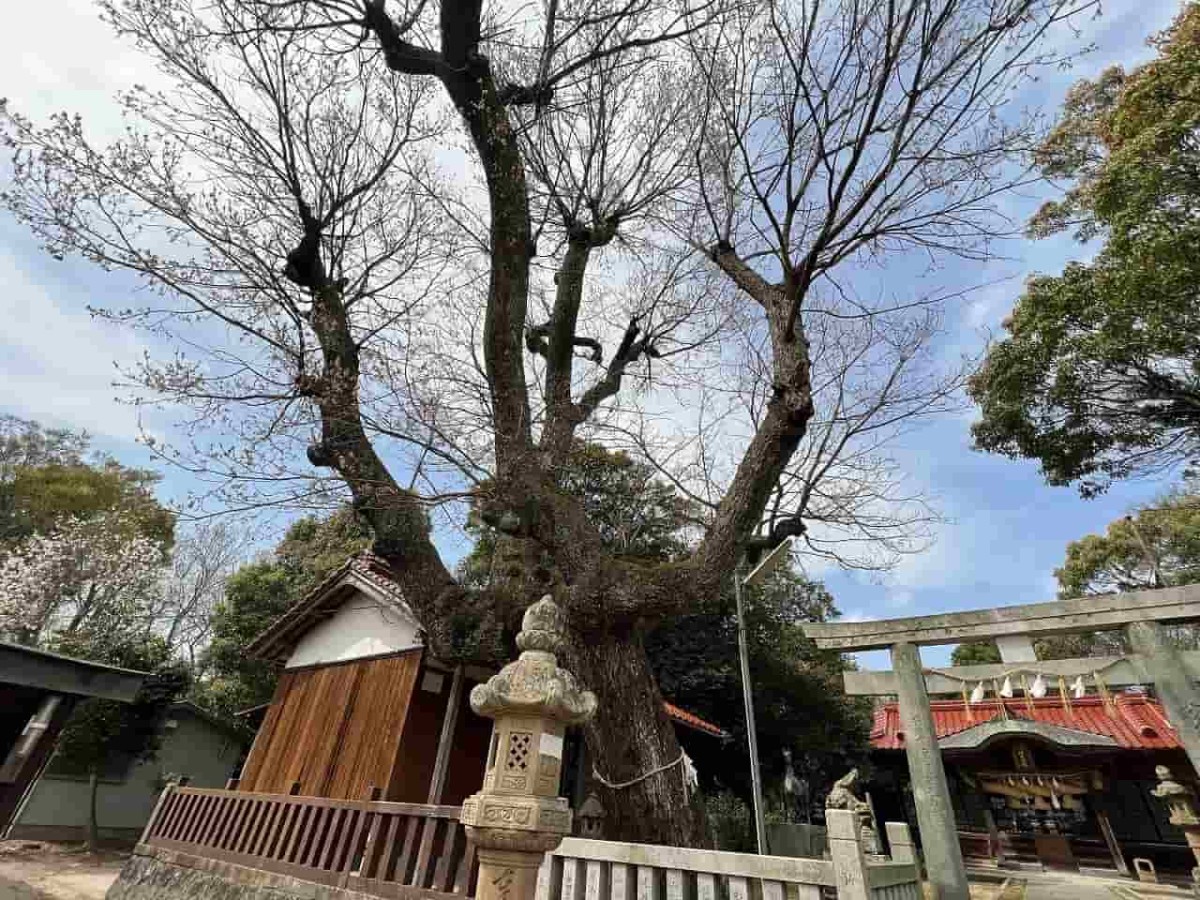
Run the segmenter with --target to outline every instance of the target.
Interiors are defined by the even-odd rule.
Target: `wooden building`
[[[96,820],[100,839],[122,843],[134,841],[142,831],[166,782],[179,779],[196,788],[218,788],[225,785],[242,755],[246,739],[240,729],[187,701],[172,703],[163,720],[160,744],[154,758],[136,761],[126,754],[112,754],[105,760],[99,774],[96,799]],[[91,798],[89,776],[54,754],[14,817],[7,837],[14,839],[58,841],[77,841],[86,839]]]
[[[93,697],[128,702],[136,696],[146,674],[76,659],[20,645],[0,642],[0,838],[5,836],[16,814],[50,757],[58,737],[79,700]]]
[[[950,790],[963,856],[974,865],[1055,869],[1097,869],[1129,874],[1134,857],[1150,858],[1160,870],[1187,872],[1194,863],[1182,832],[1168,822],[1165,806],[1151,796],[1157,765],[1167,765],[1181,782],[1193,783],[1197,780],[1177,735],[1157,701],[1134,690],[1100,696],[990,699],[975,703],[960,700],[932,702],[931,709]],[[888,702],[878,707],[871,736],[877,770],[870,788],[880,817],[916,821],[904,757],[905,739],[896,703]]]
[[[352,800],[370,799],[455,806],[480,788],[492,723],[474,714],[469,705],[470,688],[494,674],[487,669],[447,665],[425,651],[420,624],[406,603],[385,562],[367,552],[350,559],[254,641],[247,651],[283,667],[275,695],[266,710],[236,786],[242,791]],[[681,728],[709,739],[723,736],[722,730],[668,703],[663,710]],[[564,771],[579,780],[568,756]]]

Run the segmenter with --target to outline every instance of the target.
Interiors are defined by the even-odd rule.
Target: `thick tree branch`
[[[361,372],[358,345],[353,336],[340,284],[329,280],[320,256],[321,233],[306,202],[299,201],[303,238],[288,256],[288,277],[302,285],[312,298],[310,323],[321,347],[322,373],[307,386],[320,412],[321,437],[307,450],[310,463],[335,470],[350,490],[356,511],[369,522],[376,537],[374,550],[394,567],[403,591],[427,629],[432,648],[442,659],[504,657],[506,650],[506,609],[492,598],[472,597],[452,576],[432,543],[428,518],[418,496],[398,484],[376,452],[363,425],[359,387]]]
[[[443,77],[450,73],[441,54],[406,41],[403,37],[403,31],[386,12],[383,0],[364,0],[363,25],[376,36],[388,68],[396,72],[415,75],[429,75]]]
[[[710,250],[710,256],[717,265],[744,292],[765,309],[771,309],[783,300],[783,286],[770,283],[742,259],[730,244],[721,241]]]
[[[529,470],[531,445],[531,420],[523,356],[532,238],[524,165],[514,130],[499,96],[488,62],[480,53],[480,0],[443,0],[440,20],[442,51],[440,63],[429,72],[440,78],[468,129],[485,172],[491,211],[490,250],[491,258],[489,292],[484,321],[484,359],[495,420],[497,470],[501,476]],[[367,24],[383,46],[397,44],[396,26],[381,8]],[[401,53],[397,58],[398,71],[408,71],[409,58]]]

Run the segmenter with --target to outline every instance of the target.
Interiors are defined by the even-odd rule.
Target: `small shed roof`
[[[92,662],[18,644],[0,642],[0,683],[41,689],[57,693],[129,702],[133,700],[148,673]]]
[[[405,600],[391,568],[385,560],[365,550],[350,558],[326,577],[250,643],[245,650],[250,654],[263,659],[282,661],[294,650],[301,638],[319,623],[335,613],[355,590],[359,590],[411,620],[420,627]]]
[[[669,718],[674,722],[688,728],[714,737],[723,738],[729,737],[728,732],[696,715],[669,702],[664,700],[663,704],[664,710]]]

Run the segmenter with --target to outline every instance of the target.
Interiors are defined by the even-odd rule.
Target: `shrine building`
[[[847,694],[882,698],[872,738],[880,769],[871,792],[877,818],[916,820],[931,887],[942,900],[970,900],[967,862],[997,866],[1113,870],[1123,875],[1149,867],[1188,873],[1200,859],[1200,820],[1192,806],[1200,763],[1200,652],[1179,650],[1168,637],[1167,626],[1200,623],[1200,584],[896,619],[804,624],[805,633],[822,649],[844,652],[889,650],[891,671],[846,670],[842,676]],[[1120,630],[1129,651],[1121,656],[1040,660],[1033,642],[1044,637]],[[922,662],[921,647],[959,644],[970,641],[992,641],[1001,663],[929,668]],[[1186,837],[1171,822],[1189,830]]]
[[[350,558],[253,641],[246,652],[276,665],[280,673],[273,701],[240,714],[258,731],[239,775],[229,786],[241,792],[346,800],[379,800],[455,807],[481,786],[493,723],[475,714],[469,703],[470,689],[495,673],[487,668],[449,664],[427,650],[421,625],[404,599],[388,563],[367,551]],[[722,729],[666,701],[661,709],[690,755],[707,761],[727,736]],[[563,791],[577,807],[585,798],[588,765],[581,735],[571,730],[562,757]]]
[[[1166,806],[1150,794],[1157,784],[1154,767],[1166,764],[1180,781],[1195,782],[1195,774],[1175,731],[1159,703],[1143,690],[1134,688],[1073,698],[1069,691],[1049,696],[932,701],[930,705],[939,748],[946,773],[961,850],[969,866],[1094,870],[1128,875],[1136,858],[1150,859],[1162,872],[1188,872],[1194,863],[1182,831],[1168,821]],[[878,817],[916,822],[905,757],[905,735],[896,702],[886,702],[876,709],[871,737],[876,770],[870,789]]]

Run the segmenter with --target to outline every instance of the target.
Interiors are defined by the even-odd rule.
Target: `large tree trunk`
[[[636,633],[588,633],[582,636],[574,635],[560,662],[596,693],[599,704],[595,718],[585,726],[586,744],[594,769],[610,784],[635,783],[610,789],[588,773],[590,788],[596,792],[606,812],[605,836],[613,839],[680,846],[708,846],[703,814],[695,796],[685,785],[685,767],[680,760],[681,749],[667,716],[642,641]]]

